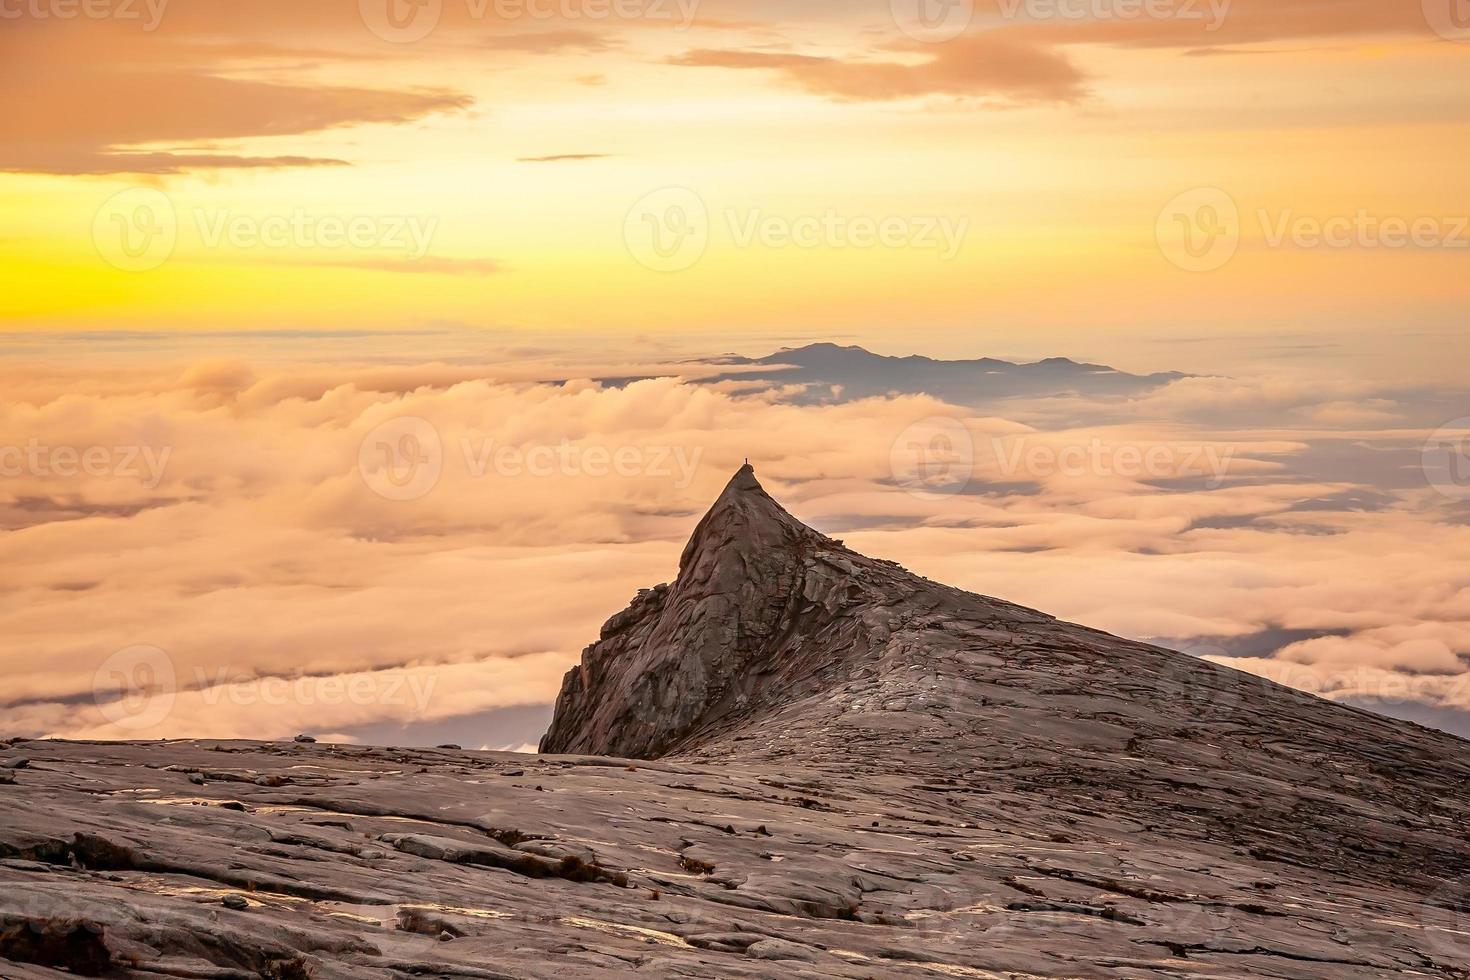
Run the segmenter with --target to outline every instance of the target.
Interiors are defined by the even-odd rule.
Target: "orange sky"
[[[56,0],[8,0],[0,43],[0,75],[12,97],[0,121],[1,321],[11,329],[405,328],[445,322],[484,327],[637,335],[802,331],[985,353],[988,336],[1020,330],[1045,353],[1095,352],[1100,331],[1112,349],[1184,333],[1234,337],[1305,331],[1371,340],[1406,330],[1457,333],[1467,296],[1470,118],[1470,40],[1432,0],[1149,0],[863,0],[853,3],[614,0],[263,0],[112,0],[85,17]],[[1183,193],[1184,222],[1202,218],[1200,192],[1232,204],[1225,243],[1200,272],[1180,267],[1183,226],[1166,209]],[[1421,242],[1390,248],[1371,233],[1388,222],[1425,223]],[[1419,358],[1390,344],[1403,371],[1444,375],[1443,356]],[[1309,232],[1331,220],[1353,223],[1344,247],[1321,245]],[[649,260],[655,232],[683,252]],[[940,19],[928,26],[910,16],[931,2]]]

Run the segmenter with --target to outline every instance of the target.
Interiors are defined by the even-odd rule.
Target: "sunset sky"
[[[0,662],[11,678],[3,728],[23,735],[287,734],[310,727],[349,738],[519,745],[535,739],[561,673],[636,588],[667,580],[693,521],[745,455],[800,517],[931,576],[1135,637],[1163,639],[1314,690],[1413,702],[1470,732],[1470,497],[1427,481],[1419,452],[1434,432],[1470,430],[1464,379],[1470,294],[1470,14],[1463,0],[240,0],[0,0],[0,388],[0,452],[29,446],[149,450],[158,470],[65,477],[35,468],[0,476]],[[1054,398],[955,407],[918,393],[809,405],[775,385],[705,384],[691,358],[770,352],[823,339],[893,354],[1081,360],[1192,376],[1126,401]],[[1187,466],[1163,475],[986,474],[1001,490],[931,500],[894,490],[889,451],[912,425],[951,418],[977,439],[1229,450],[1232,480],[1206,487]],[[431,494],[396,502],[364,486],[359,449],[400,418],[428,419],[452,462],[470,444],[681,450],[690,472],[488,480],[450,465]],[[262,710],[219,695],[217,680],[305,673],[435,677],[433,709],[386,703]],[[184,691],[167,719],[128,728],[89,699],[112,656],[132,648],[164,649]]]
[[[1037,352],[1138,349],[1181,332],[1257,337],[1298,330],[1351,339],[1416,371],[1446,373],[1443,348],[1378,344],[1385,333],[1451,331],[1467,299],[1468,230],[1443,247],[1310,247],[1268,240],[1277,219],[1354,216],[1442,221],[1445,240],[1469,197],[1470,45],[1437,34],[1432,0],[1152,0],[982,0],[962,22],[968,0],[862,0],[846,3],[704,0],[409,0],[97,1],[110,17],[61,19],[45,0],[16,0],[0,34],[0,73],[11,96],[0,123],[0,200],[6,214],[0,318],[14,329],[398,328],[425,324],[627,334],[839,333],[890,346],[896,331],[952,353],[973,352],[980,337],[1012,332],[1036,341]],[[954,255],[920,246],[773,245],[738,234],[756,216],[790,222],[831,213],[846,221],[947,219],[968,229]],[[1176,194],[1218,187],[1238,204],[1240,249],[1222,269],[1188,273],[1167,259],[1155,229]],[[693,190],[709,213],[708,246],[699,262],[673,273],[646,268],[624,240],[630,209],[662,188]],[[118,209],[155,208],[173,249],[141,272],[114,268]],[[368,222],[356,246],[317,239],[320,222]],[[264,244],[249,235],[299,213],[309,231]],[[410,217],[431,233],[417,243],[393,229]],[[930,3],[946,20],[927,30],[912,16]],[[141,187],[166,197],[115,197]]]

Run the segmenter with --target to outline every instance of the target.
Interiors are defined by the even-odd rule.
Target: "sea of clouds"
[[[440,738],[458,722],[466,745],[500,713],[548,705],[580,651],[639,588],[670,580],[692,525],[747,456],[767,488],[799,517],[870,555],[895,559],[921,574],[1131,637],[1149,638],[1336,699],[1437,708],[1454,728],[1470,705],[1470,513],[1455,474],[1425,473],[1425,444],[1451,420],[1453,393],[1409,392],[1370,382],[1303,374],[1186,378],[1141,396],[1093,402],[1063,395],[956,406],[913,392],[863,400],[815,399],[778,384],[702,381],[726,369],[644,353],[599,359],[510,347],[419,358],[343,351],[286,357],[269,344],[242,357],[176,349],[164,357],[143,341],[76,359],[42,347],[0,359],[0,589],[3,734],[106,738],[181,736],[277,738],[305,730],[350,739],[391,729],[405,743]],[[533,742],[538,721],[523,720],[501,742]]]

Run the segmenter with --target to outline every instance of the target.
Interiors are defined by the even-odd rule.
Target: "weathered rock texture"
[[[603,626],[602,639],[586,651],[581,666],[569,672],[541,750],[655,758],[728,726],[751,722],[772,706],[820,689],[833,672],[871,661],[868,650],[847,645],[867,641],[869,632],[844,611],[861,607],[863,583],[881,566],[846,550],[791,517],[762,489],[749,465],[743,466],[696,529],[681,558],[679,576],[673,584],[643,591],[630,607]]]
[[[674,584],[644,594],[611,622],[567,681],[545,749],[590,754],[537,756],[281,743],[0,743],[0,765],[15,781],[0,786],[0,977],[155,976],[228,978],[589,977],[1373,978],[1470,976],[1469,745],[1451,737],[1318,700],[1227,670],[939,585],[849,551],[793,520],[742,470],[694,535]]]

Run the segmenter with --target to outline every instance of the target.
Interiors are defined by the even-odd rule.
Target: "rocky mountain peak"
[[[586,649],[580,665],[567,673],[554,721],[543,742],[543,750],[645,757],[662,755],[708,731],[735,722],[781,699],[770,685],[778,675],[790,683],[795,665],[782,641],[798,617],[806,582],[820,556],[846,553],[842,546],[793,518],[763,489],[749,463],[741,467],[697,526],[681,556],[679,574],[673,583],[642,591],[632,604],[605,624],[599,641]]]
[[[764,490],[749,463],[739,469],[690,536],[674,583],[642,590],[627,609],[611,618],[565,679],[552,723],[541,745],[543,751],[646,758],[703,748],[729,750],[738,742],[759,742],[752,733],[811,707],[813,699],[826,705],[863,704],[878,688],[886,698],[940,686],[924,654],[954,647],[963,632],[998,623],[1052,623],[1052,617],[933,583],[890,563],[862,556],[797,520]]]
[[[817,540],[823,537],[796,519],[767,493],[756,477],[753,466],[747,462],[734,475],[694,531],[680,559],[680,577],[708,560],[740,561],[773,547],[795,547],[799,542]]]

